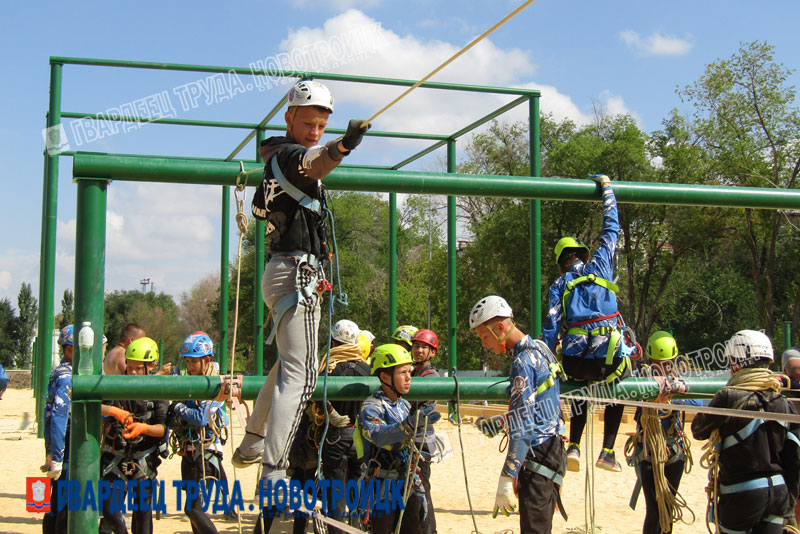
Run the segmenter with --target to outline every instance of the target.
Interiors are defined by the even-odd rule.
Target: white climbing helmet
[[[331,332],[331,338],[345,344],[357,344],[360,329],[355,322],[348,320],[340,320],[333,325]]]
[[[299,106],[318,106],[327,109],[332,113],[334,109],[334,100],[328,88],[324,85],[318,82],[309,80],[301,80],[294,85],[290,90],[288,94],[288,107]]]
[[[499,296],[491,295],[480,300],[472,309],[470,313],[469,320],[470,330],[474,330],[478,326],[495,317],[504,317],[513,318],[513,311],[505,299]]]
[[[741,330],[733,335],[731,339],[726,343],[725,354],[731,362],[735,362],[741,365],[746,363],[764,359],[774,362],[774,353],[771,341],[767,335],[762,332],[753,330]]]

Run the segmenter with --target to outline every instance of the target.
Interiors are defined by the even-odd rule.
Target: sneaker
[[[621,465],[616,461],[615,456],[613,449],[606,449],[604,448],[601,452],[595,465],[598,468],[613,472],[621,472]]]
[[[245,468],[260,462],[262,458],[263,452],[255,451],[254,455],[250,456],[246,455],[241,452],[240,448],[237,448],[234,453],[231,459],[231,463],[237,468]]]
[[[580,450],[578,445],[572,443],[568,446],[567,453],[567,470],[572,472],[576,472],[580,471]]]

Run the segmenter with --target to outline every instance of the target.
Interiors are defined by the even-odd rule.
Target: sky
[[[132,4],[90,0],[82,2],[1,2],[0,11],[0,155],[3,204],[0,246],[0,296],[15,305],[21,283],[28,282],[38,296],[44,138],[51,56],[77,57],[245,67],[280,66],[302,70],[412,79],[420,79],[516,7],[521,1],[343,0],[322,3],[314,0],[153,2],[146,0]],[[699,79],[708,63],[734,55],[742,42],[766,41],[776,47],[776,60],[793,69],[800,67],[800,35],[794,26],[800,15],[800,4],[793,0],[774,0],[754,11],[752,2],[736,0],[676,0],[669,2],[570,0],[538,0],[434,77],[434,81],[540,89],[542,112],[588,124],[596,104],[609,114],[630,113],[645,132],[656,131],[673,108],[689,111],[675,91]],[[149,277],[155,288],[177,298],[204,276],[220,272],[220,189],[216,187],[116,182],[109,185],[105,291],[139,289],[141,280]],[[63,69],[62,112],[114,113],[252,123],[261,121],[290,86],[290,81],[257,77],[66,65]],[[70,150],[198,157],[226,157],[245,137],[248,131],[151,124],[103,123],[64,118],[63,129]],[[450,134],[513,99],[509,97],[418,89],[373,121],[376,130]],[[55,294],[56,312],[63,292],[74,285],[76,188],[71,178],[71,158],[64,156],[59,164]],[[336,108],[328,126],[344,128],[350,118],[367,118],[402,92],[403,88],[330,82]],[[425,142],[367,138],[348,163],[395,164],[426,146]],[[412,170],[439,170],[444,153],[438,151],[408,167]],[[505,121],[527,120],[527,105],[502,116]],[[251,159],[256,149],[252,141],[239,155]],[[232,224],[231,254],[237,240]]]

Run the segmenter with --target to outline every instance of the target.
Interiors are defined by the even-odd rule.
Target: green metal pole
[[[530,298],[531,333],[535,338],[542,334],[542,266],[541,201],[537,199],[530,201]],[[535,96],[529,100],[529,121],[530,167],[529,174],[533,177],[540,176],[541,172],[539,97]]]
[[[784,321],[783,326],[783,330],[784,350],[786,350],[792,346],[791,341],[791,321]]]
[[[131,399],[136,400],[211,399],[219,393],[220,382],[217,377],[193,376],[170,377],[164,376],[141,376],[133,380],[123,375],[87,376],[74,377],[73,399]],[[507,400],[508,377],[471,377],[459,379],[459,395],[462,400],[487,400],[502,401]],[[328,400],[362,400],[378,390],[379,384],[377,377],[332,377],[328,377],[327,392]],[[454,401],[456,396],[455,383],[451,377],[435,378],[413,378],[410,392],[403,397],[409,400],[429,400]],[[602,396],[632,400],[639,400],[657,397],[659,390],[658,382],[651,378],[636,378],[630,377],[597,394]],[[696,377],[688,376],[683,378],[689,388],[689,394],[679,396],[683,398],[714,393],[726,385],[728,377]],[[247,400],[255,400],[264,382],[263,377],[245,376],[243,380],[242,397]],[[579,394],[586,389],[586,383],[568,381],[561,384],[561,394]],[[311,400],[322,400],[324,384],[320,379]]]
[[[389,245],[389,296],[388,309],[389,313],[388,322],[388,336],[390,339],[394,330],[397,326],[396,310],[397,302],[397,198],[395,193],[389,194]]]
[[[447,301],[448,323],[447,335],[448,359],[448,373],[452,374],[457,368],[457,280],[456,276],[457,250],[456,219],[456,196],[447,196]],[[454,139],[447,142],[447,167],[448,173],[456,173],[456,143]],[[456,402],[450,402],[448,410],[450,417],[455,417],[457,410]]]
[[[530,177],[526,176],[480,175],[339,167],[326,177],[326,187],[332,190],[373,191],[392,193],[485,196],[548,200],[601,201],[601,196],[596,183],[587,179]],[[239,170],[239,162],[207,161],[174,158],[142,157],[102,154],[76,153],[73,158],[73,176],[119,180],[212,185],[233,185]],[[618,202],[625,203],[766,209],[800,209],[800,189],[788,189],[695,185],[691,184],[615,181],[614,188]],[[264,165],[245,163],[245,170],[259,169]]]
[[[260,220],[256,220],[255,227],[255,239],[254,294],[253,298],[254,314],[254,374],[257,376],[263,376],[264,372],[264,334],[263,330],[264,318],[264,302],[260,291],[263,274],[265,266],[265,222]],[[258,149],[265,137],[264,130],[258,130],[257,134],[256,153],[256,157],[257,161],[264,162],[258,153]]]
[[[106,182],[99,180],[79,180],[77,186],[78,190],[77,205],[75,271],[75,331],[76,339],[73,366],[73,376],[81,372],[82,376],[99,378],[102,367],[102,338],[104,314],[104,290],[106,207]],[[99,400],[73,400],[71,407],[70,458],[69,466],[70,480],[78,481],[80,485],[81,503],[87,482],[91,482],[96,491],[100,470],[101,417]],[[99,515],[88,506],[86,510],[69,511],[68,532],[72,534],[84,534],[88,532],[97,532]],[[89,320],[95,333],[94,344],[89,354],[84,354],[77,341],[80,324]],[[80,360],[91,357],[91,369],[85,369]]]
[[[221,370],[228,369],[227,353],[228,349],[229,309],[229,246],[230,224],[230,187],[225,186],[222,188],[221,231],[220,280],[220,310],[219,314],[220,334],[219,342],[217,346],[217,355]]]
[[[39,301],[38,334],[40,342],[38,346],[39,352],[39,385],[47,384],[52,365],[52,343],[54,307],[55,248],[57,227],[58,177],[59,156],[57,151],[60,146],[59,127],[61,120],[61,99],[62,65],[58,63],[52,63],[50,73],[50,87],[49,108],[47,124],[50,133],[46,156],[46,175],[43,186],[43,201],[44,207],[42,219],[43,226],[39,283]],[[40,387],[37,417],[38,437],[44,438],[44,415],[46,387]]]

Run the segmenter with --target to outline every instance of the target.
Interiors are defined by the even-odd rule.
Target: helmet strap
[[[501,338],[494,332],[493,327],[494,325],[489,326],[488,329],[499,343],[502,345],[505,350],[508,350],[506,346],[506,341],[513,329],[514,325],[513,320],[509,319],[511,322],[511,328],[509,328]],[[493,324],[504,323],[505,319],[503,320]]]

